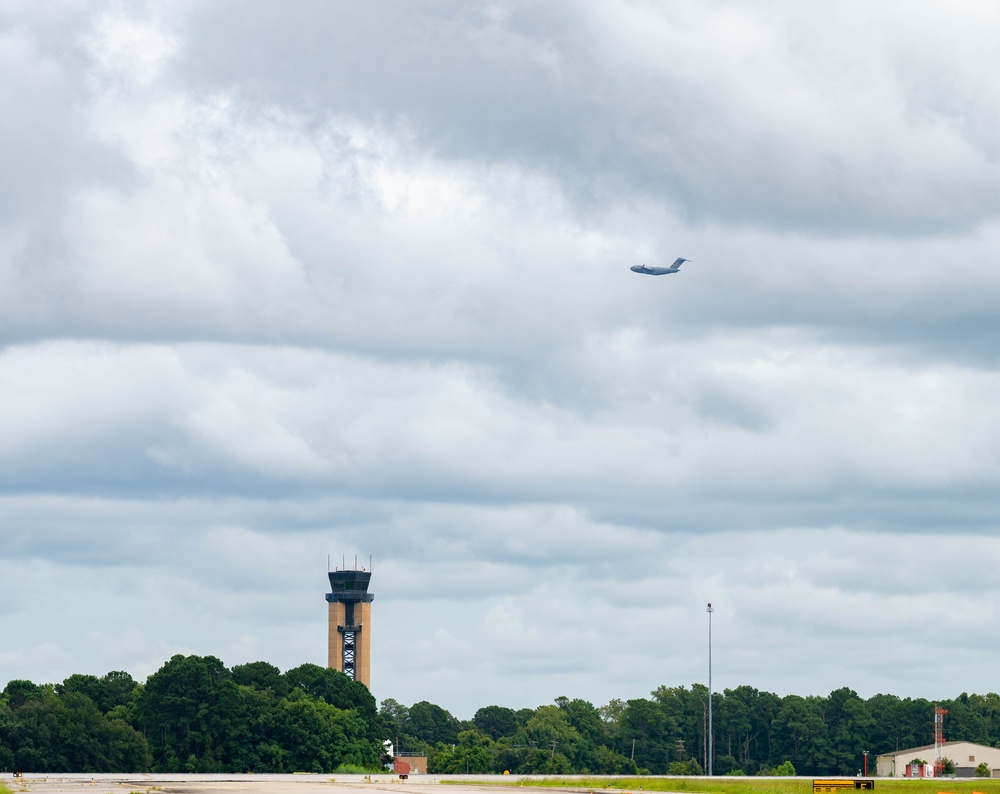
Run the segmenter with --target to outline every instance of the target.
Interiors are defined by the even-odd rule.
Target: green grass
[[[13,793],[10,788],[9,788],[5,785],[1,783],[0,784],[0,794],[13,794]]]
[[[536,780],[505,783],[502,775],[495,783],[491,781],[484,785],[511,785],[524,787],[559,788],[598,793],[608,789],[636,793],[654,791],[687,792],[694,794],[812,794],[812,778],[759,779],[655,777],[609,778],[580,778],[576,779],[553,777]],[[962,779],[913,780],[878,778],[875,785],[875,794],[971,794],[975,792],[982,794],[1000,794],[1000,780],[978,778]],[[471,785],[473,781],[462,781],[462,785]]]

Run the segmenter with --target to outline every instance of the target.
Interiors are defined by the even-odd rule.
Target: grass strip
[[[605,778],[566,778],[554,777],[532,780],[511,780],[505,775],[495,781],[441,780],[444,784],[511,786],[537,788],[557,788],[598,793],[604,790],[627,791],[633,794],[652,791],[687,792],[694,794],[812,794],[812,778],[763,779],[655,777]],[[918,780],[878,778],[875,784],[875,794],[1000,794],[1000,780],[982,778]]]

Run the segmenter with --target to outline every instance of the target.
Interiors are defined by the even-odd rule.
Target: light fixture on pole
[[[711,631],[713,607],[710,601],[707,605],[707,611],[709,618],[708,678],[708,728],[707,751],[707,776],[713,776],[713,761],[714,749],[712,719],[712,633]]]

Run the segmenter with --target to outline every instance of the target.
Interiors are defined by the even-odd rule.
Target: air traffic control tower
[[[328,573],[332,592],[325,596],[329,603],[328,634],[328,667],[343,672],[351,679],[361,682],[370,689],[370,637],[371,603],[374,597],[368,590],[372,572],[361,570],[336,570]]]

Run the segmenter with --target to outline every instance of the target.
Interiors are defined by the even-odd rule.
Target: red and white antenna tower
[[[935,754],[934,769],[935,777],[940,776],[944,771],[943,748],[944,741],[943,732],[943,727],[944,715],[948,712],[936,704],[934,706],[934,740]]]

